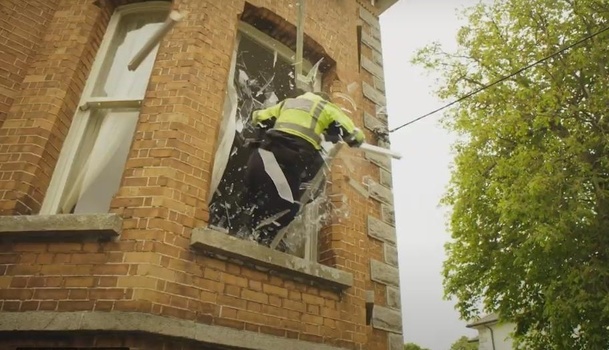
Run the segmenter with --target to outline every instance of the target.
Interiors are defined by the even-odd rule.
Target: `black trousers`
[[[259,148],[254,150],[248,161],[245,177],[246,193],[242,207],[245,217],[242,221],[245,231],[255,236],[258,242],[266,245],[270,244],[279,231],[290,224],[297,214],[301,205],[300,200],[306,189],[303,185],[312,181],[322,167],[324,162],[319,151],[306,141],[298,137],[276,131],[268,131]],[[276,165],[275,170],[280,169],[283,177],[272,171],[274,160]],[[286,198],[286,190],[288,185],[292,201]],[[282,181],[287,181],[287,185],[282,188],[277,184]]]

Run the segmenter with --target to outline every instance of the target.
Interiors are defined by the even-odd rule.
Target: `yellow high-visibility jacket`
[[[295,135],[311,143],[317,150],[321,149],[321,136],[326,130],[330,126],[335,123],[343,129],[345,140],[354,140],[357,144],[361,144],[364,140],[364,135],[362,131],[356,127],[352,120],[337,106],[332,103],[325,100],[316,94],[308,92],[298,97],[286,99],[280,103],[266,109],[255,111],[252,116],[252,121],[254,125],[270,123],[274,130],[278,130],[285,133]]]

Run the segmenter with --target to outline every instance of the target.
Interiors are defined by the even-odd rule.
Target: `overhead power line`
[[[425,118],[445,109],[466,99],[476,94],[515,76],[533,67],[567,51],[572,48],[604,32],[609,30],[609,26],[608,26],[596,32],[592,33],[569,45],[564,47],[557,51],[534,62],[517,70],[510,74],[490,83],[472,91],[441,107],[431,111],[410,121],[390,130],[389,133],[391,133]]]

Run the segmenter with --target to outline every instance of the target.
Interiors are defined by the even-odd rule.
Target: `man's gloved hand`
[[[324,134],[324,140],[330,142],[334,144],[335,144],[342,140],[341,139],[340,135],[332,134],[326,134],[328,133]]]
[[[358,147],[362,145],[364,143],[365,139],[364,133],[359,128],[355,128],[353,132],[343,140],[351,147]]]
[[[336,122],[332,122],[327,128],[323,135],[325,141],[332,142],[334,145],[342,140],[341,134],[342,130],[340,127]]]

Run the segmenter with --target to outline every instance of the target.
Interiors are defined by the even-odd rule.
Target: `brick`
[[[156,289],[157,279],[145,276],[122,276],[117,279],[117,286],[119,287],[128,288],[132,287],[145,288]]]
[[[219,319],[214,319],[214,324],[219,326],[232,328],[235,329],[241,330],[245,329],[245,324],[244,322],[230,319],[217,318]]]
[[[160,255],[155,252],[125,252],[123,261],[127,263],[149,263],[156,264],[160,263]]]
[[[246,278],[238,276],[227,274],[223,274],[222,279],[224,283],[233,285],[245,288],[246,287],[248,287],[248,281]]]
[[[304,312],[306,311],[306,306],[303,302],[299,302],[290,300],[283,300],[282,306],[286,309]]]
[[[65,287],[93,287],[95,284],[95,279],[92,277],[66,277],[64,283]]]
[[[122,299],[126,297],[126,290],[118,288],[109,288],[105,289],[93,289],[89,291],[89,298],[96,300],[115,300]]]
[[[24,288],[27,286],[28,278],[29,277],[13,277],[11,281],[10,279],[10,287],[13,288]]]
[[[165,291],[171,294],[175,294],[177,295],[189,297],[197,299],[200,294],[200,290],[194,286],[190,285],[181,284],[170,282],[165,282]],[[120,282],[119,285],[120,287]]]
[[[67,299],[68,297],[69,291],[65,289],[36,289],[34,292],[34,299],[47,300],[47,299],[56,300],[60,300]]]
[[[247,323],[261,324],[265,324],[267,320],[267,316],[260,314],[261,313],[252,312],[245,310],[238,310],[237,314],[237,318],[240,320],[244,321]]]
[[[224,291],[226,295],[234,296],[235,297],[239,297],[241,294],[241,288],[231,285],[226,285]]]
[[[258,281],[255,281],[251,280],[249,281],[248,282],[248,288],[254,290],[258,291],[262,291],[262,283]]]
[[[277,295],[281,297],[286,298],[288,297],[288,291],[286,288],[274,286],[272,285],[265,284],[264,283],[263,288],[264,293],[272,294]]]
[[[266,294],[246,289],[243,289],[241,293],[241,297],[246,300],[249,300],[266,304],[269,302],[269,296]]]
[[[9,301],[7,300],[2,303],[2,310],[0,311],[14,312],[19,311],[22,301]]]
[[[279,297],[272,295],[270,295],[269,298],[269,304],[275,306],[281,306],[282,302],[282,299]]]
[[[88,290],[83,288],[84,289],[73,289],[69,290],[69,292],[68,299],[73,300],[87,300],[89,297],[89,292]]]
[[[0,300],[16,300],[27,299],[31,298],[32,294],[33,294],[31,290],[27,289],[19,288],[14,288],[10,289],[1,289],[0,292]]]
[[[38,310],[40,303],[39,301],[25,301],[21,303],[20,311],[22,312],[27,311],[34,311]]]
[[[304,302],[308,304],[324,305],[324,301],[326,301],[322,298],[317,296],[307,294],[303,294],[302,297]]]
[[[53,311],[57,310],[58,301],[41,301],[38,309],[40,311]]]
[[[59,301],[58,304],[57,310],[60,311],[79,311],[92,310],[94,307],[94,302],[92,301]]]
[[[302,300],[302,293],[298,291],[290,290],[288,292],[288,298],[292,300]]]
[[[76,264],[86,264],[84,263],[93,264],[102,264],[106,262],[107,262],[108,256],[107,254],[103,253],[97,253],[93,254],[73,254],[71,257],[70,262]]]
[[[13,278],[12,276],[0,276],[0,289],[4,289],[9,287]]]
[[[218,298],[218,302],[220,305],[224,305],[233,307],[239,309],[245,309],[247,304],[247,301],[241,298],[233,297],[226,295],[219,295]]]
[[[104,265],[95,265],[92,269],[92,273],[96,275],[112,275],[114,276],[127,275],[130,265],[124,264],[108,264]]]

